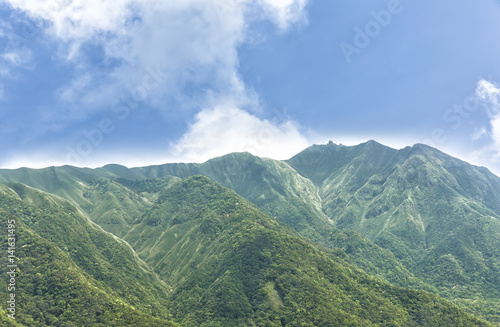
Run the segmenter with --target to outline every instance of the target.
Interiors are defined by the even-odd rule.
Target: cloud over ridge
[[[46,125],[50,121],[51,125],[63,124],[67,127],[74,123],[80,124],[93,115],[105,114],[118,103],[135,101],[134,106],[145,107],[161,111],[166,120],[173,111],[182,111],[185,116],[195,116],[195,122],[177,144],[171,142],[171,152],[187,159],[199,160],[211,153],[223,153],[216,149],[199,150],[206,145],[205,139],[216,137],[201,126],[212,117],[239,117],[249,126],[233,123],[242,133],[236,138],[247,143],[266,128],[273,131],[275,137],[273,145],[280,140],[285,144],[273,148],[277,156],[286,147],[285,136],[297,140],[302,146],[304,139],[292,121],[285,122],[281,125],[274,125],[255,116],[261,109],[257,92],[246,86],[239,73],[238,48],[243,44],[255,40],[252,25],[264,21],[270,22],[278,33],[286,32],[293,24],[305,24],[307,20],[305,10],[308,0],[77,0],[0,0],[0,4],[6,4],[19,14],[24,15],[38,32],[40,38],[44,38],[56,46],[52,56],[74,70],[73,76],[56,89],[53,96],[58,105],[42,107],[39,124]],[[136,92],[153,69],[161,73],[159,86],[141,93]],[[272,156],[271,145],[267,146],[247,149],[257,155]],[[4,58],[12,64],[19,62],[15,52],[2,54]],[[226,144],[219,149],[237,151],[242,147]],[[41,125],[36,136],[47,132],[47,128]],[[196,137],[200,132],[205,138]],[[96,69],[96,65],[106,69]],[[26,65],[28,57],[23,60]]]
[[[219,106],[211,109],[206,109],[197,114],[187,133],[173,145],[173,157],[188,162],[203,162],[209,159],[232,152],[248,152],[254,155],[276,159],[287,159],[294,155],[308,146],[309,142],[301,133],[298,125],[290,120],[281,123],[277,123],[266,120],[262,120],[236,107]]]
[[[474,155],[477,159],[483,157],[485,161],[491,161],[495,163],[500,161],[500,88],[492,82],[482,79],[477,83],[476,92],[476,96],[482,103],[486,109],[490,121],[489,122],[490,126],[487,128],[484,126],[476,132],[473,136],[476,140],[484,136],[489,137],[489,145],[475,151]]]

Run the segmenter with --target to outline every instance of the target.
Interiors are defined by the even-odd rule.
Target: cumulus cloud
[[[172,156],[178,160],[192,162],[203,162],[211,158],[223,155],[232,152],[249,152],[254,155],[276,159],[287,159],[308,146],[309,142],[299,131],[297,124],[290,120],[280,124],[261,119],[240,109],[233,107],[220,106],[212,109],[206,109],[197,114],[193,123],[186,134],[172,146],[173,150]]]
[[[484,135],[488,135],[490,139],[490,144],[484,148],[476,151],[474,156],[479,157],[483,156],[492,158],[492,162],[498,162],[500,158],[500,88],[495,84],[489,81],[481,80],[477,83],[476,94],[477,98],[482,101],[487,111],[490,121],[489,130],[484,129],[479,131],[477,135],[473,135],[478,138]]]
[[[51,34],[65,41],[72,40],[82,40],[92,38],[97,33],[111,31],[124,24],[129,15],[130,6],[133,1],[92,0],[5,0],[1,1],[8,4],[13,8],[24,11],[31,19],[38,21],[42,20],[49,23],[48,29]]]
[[[96,74],[86,65],[87,45],[101,48],[104,54],[103,62],[113,62],[113,67],[106,76],[90,76],[94,86],[87,91],[95,94],[91,98],[100,99],[100,103],[93,103],[91,108],[108,106],[117,93],[126,96],[139,83],[148,67],[160,66],[167,76],[162,86],[149,94],[146,103],[160,109],[173,101],[179,107],[188,107],[192,108],[216,105],[221,101],[244,106],[256,105],[256,100],[251,90],[247,90],[238,73],[238,47],[246,41],[250,26],[254,21],[269,20],[283,32],[295,23],[306,21],[304,12],[307,0],[94,0],[0,0],[7,3],[13,8],[23,11],[34,21],[39,23],[50,37],[60,41],[58,53],[62,60],[71,62],[81,69],[79,74]],[[87,105],[79,100],[88,96],[82,95],[82,90],[73,90],[79,83],[69,83],[58,92],[66,102],[69,95],[75,95],[71,102],[81,110]],[[94,93],[104,93],[103,97]]]
[[[238,49],[246,42],[262,39],[252,27],[263,21],[271,22],[277,32],[284,33],[294,25],[307,23],[305,11],[308,0],[49,0],[0,0],[0,4],[6,3],[17,13],[22,13],[42,39],[54,46],[52,58],[73,70],[75,74],[53,92],[60,106],[41,106],[40,121],[45,125],[56,120],[62,124],[84,119],[97,110],[113,110],[116,105],[140,106],[156,108],[168,116],[171,110],[183,110],[191,116],[198,112],[194,122],[184,136],[172,145],[177,160],[199,161],[234,151],[248,151],[254,154],[276,158],[286,158],[307,145],[296,124],[290,121],[280,124],[275,124],[252,115],[260,110],[258,95],[245,85],[239,73]],[[156,87],[146,87],[145,81],[151,82],[151,71],[155,71]],[[20,62],[20,58],[7,54],[3,61]]]
[[[262,6],[268,17],[278,25],[282,30],[286,30],[289,26],[289,25],[298,21],[305,21],[306,17],[304,15],[304,9],[307,3],[307,0],[261,0],[260,2]]]
[[[500,101],[500,90],[497,85],[489,81],[485,80],[480,80],[477,85],[476,92],[476,96],[480,99],[484,101],[488,105],[487,107],[490,111],[488,112],[492,115],[500,114],[500,106],[499,108]]]

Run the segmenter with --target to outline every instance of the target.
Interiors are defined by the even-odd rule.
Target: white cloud
[[[491,137],[495,146],[495,150],[497,153],[497,157],[500,153],[500,115],[495,115],[497,116],[492,117],[490,121],[491,127]]]
[[[487,135],[488,133],[485,127],[484,126],[482,127],[477,129],[473,132],[472,137],[472,141],[476,141]]]
[[[141,80],[147,67],[160,66],[167,76],[161,87],[150,93],[145,101],[150,105],[161,108],[173,100],[178,106],[192,109],[216,105],[229,102],[241,106],[251,106],[256,104],[257,100],[251,90],[247,90],[238,73],[238,47],[246,41],[251,23],[261,20],[270,20],[282,31],[288,29],[292,24],[306,21],[304,12],[307,0],[89,0],[0,0],[9,4],[14,8],[24,11],[32,20],[46,22],[46,34],[61,42],[58,52],[62,59],[73,63],[80,68],[79,74],[99,74],[92,71],[85,62],[86,51],[84,44],[90,44],[101,47],[105,54],[104,60],[113,60],[118,64],[105,76],[90,77],[95,81],[92,88],[83,91],[93,93],[92,98],[100,99],[101,103],[93,103],[91,107],[107,107],[117,94],[126,97]],[[73,103],[83,111],[86,104],[81,102],[82,90],[74,90],[77,83],[64,86],[60,92],[66,102],[69,95],[75,95]]]
[[[12,65],[17,66],[25,65],[25,64],[29,63],[32,59],[32,52],[28,49],[24,49],[24,51],[10,51],[3,54],[2,53],[2,58],[6,61]]]
[[[0,22],[0,41],[6,45],[0,51],[0,77],[5,78],[12,78],[17,74],[13,74],[12,70],[17,68],[28,69],[33,68],[32,62],[33,60],[33,53],[23,38],[17,33],[13,27],[13,25],[17,22],[15,18],[9,17],[9,20]]]
[[[485,80],[480,80],[477,85],[476,92],[476,96],[481,100],[485,102],[490,110],[490,115],[500,114],[500,89],[496,85],[489,81]]]
[[[130,15],[130,7],[132,1],[114,0],[4,0],[4,2],[16,9],[24,11],[31,19],[46,21],[50,23],[49,32],[53,35],[65,41],[74,40],[83,40],[92,38],[98,33],[113,31],[120,26],[123,26],[126,20]]]
[[[477,98],[482,101],[487,110],[490,121],[489,131],[483,130],[480,131],[472,137],[474,141],[474,136],[490,135],[490,144],[474,152],[474,157],[481,159],[482,156],[486,162],[498,163],[500,158],[500,88],[492,82],[484,80],[480,80],[477,85],[476,92]]]
[[[100,74],[93,74],[85,72],[71,80],[68,84],[63,86],[56,90],[56,94],[63,105],[56,113],[44,107],[40,108],[39,113],[44,124],[50,123],[59,120],[70,121],[74,119],[84,119],[89,114],[100,109],[100,105],[108,102],[118,96],[115,89],[106,84],[107,77]],[[81,110],[83,106],[87,110]]]
[[[307,0],[262,0],[258,2],[260,2],[265,11],[269,18],[273,21],[283,30],[287,29],[291,24],[300,21],[305,21],[304,9],[307,3]]]
[[[190,126],[189,130],[179,141],[172,145],[173,150],[172,154],[176,161],[203,162],[211,158],[234,152],[249,152],[254,155],[276,159],[287,159],[309,146],[308,140],[300,133],[297,125],[293,122],[289,121],[279,124],[260,119],[240,109],[233,107],[220,106],[212,109],[205,109],[197,115],[194,123]]]
[[[259,111],[259,96],[244,83],[239,74],[238,50],[241,45],[255,40],[252,29],[257,22],[270,21],[281,32],[285,32],[295,24],[306,24],[305,8],[308,0],[57,0],[0,0],[29,18],[42,41],[47,37],[54,46],[52,59],[66,67],[72,65],[75,73],[69,81],[55,90],[55,96],[60,106],[41,105],[38,115],[44,127],[48,123],[68,126],[72,120],[83,120],[96,110],[111,110],[114,105],[135,102],[133,106],[153,106],[168,115],[170,110],[187,110],[193,115],[202,108],[216,108],[203,110],[196,116],[196,121],[182,139],[174,145],[178,160],[198,161],[233,151],[249,151],[259,155],[281,158],[294,154],[308,144],[292,122],[277,125],[258,118],[238,108]],[[151,70],[161,71],[161,83],[137,96],[146,80],[150,81]],[[251,146],[243,143],[256,138],[258,144]],[[267,133],[271,133],[273,139],[267,143]],[[11,64],[17,60],[13,55]],[[232,126],[226,125],[228,118]]]
[[[268,19],[282,29],[288,28],[291,24],[305,20],[304,10],[308,0],[171,0],[167,1],[153,0],[1,0],[14,8],[25,11],[32,19],[40,19],[50,22],[50,33],[66,41],[71,40],[82,40],[92,38],[97,34],[104,32],[113,32],[119,34],[126,34],[124,27],[132,25],[143,18],[142,13],[156,9],[167,9],[172,13],[182,13],[189,9],[200,13],[208,8],[214,13],[218,10],[225,14],[230,13],[234,15],[222,17],[229,22],[236,16],[244,17],[250,19]]]

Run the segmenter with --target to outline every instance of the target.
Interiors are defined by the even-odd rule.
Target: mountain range
[[[0,208],[2,219],[15,219],[18,226],[19,293],[18,324],[29,326],[164,326],[172,325],[193,326],[478,326],[500,325],[500,179],[485,168],[474,166],[420,143],[397,151],[370,140],[354,147],[334,144],[315,145],[284,161],[257,157],[247,153],[233,153],[201,163],[178,163],[136,168],[110,165],[95,169],[66,166],[35,169],[0,170]],[[6,286],[0,290],[2,297],[7,296]],[[5,321],[6,310],[0,313],[0,320]]]

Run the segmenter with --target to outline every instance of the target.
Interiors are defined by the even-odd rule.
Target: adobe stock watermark
[[[17,271],[17,266],[16,249],[17,245],[16,242],[17,238],[16,233],[16,219],[11,219],[7,221],[7,243],[8,247],[7,252],[7,275],[8,279],[7,288],[8,295],[7,306],[7,314],[10,319],[16,319],[16,309],[17,301],[16,303]]]
[[[366,22],[362,28],[358,26],[354,26],[354,36],[351,43],[345,42],[341,42],[339,45],[341,51],[347,63],[351,63],[353,55],[358,55],[371,44],[372,40],[379,36],[383,29],[388,27],[393,20],[394,17],[402,13],[404,9],[404,7],[400,0],[390,0],[387,4],[386,9],[382,9],[377,11],[373,10],[370,13],[372,20]],[[412,0],[406,0],[411,2]]]
[[[116,128],[116,121],[122,121],[128,118],[132,110],[138,108],[138,105],[146,100],[152,91],[159,87],[162,82],[164,82],[165,74],[161,70],[159,65],[154,68],[146,66],[146,73],[139,84],[134,87],[125,101],[116,101],[111,109],[113,116],[101,119],[97,125],[92,129],[82,129],[82,139],[73,146],[67,146],[66,164],[78,166],[82,164],[86,158],[90,156],[96,148],[97,148],[104,142],[105,136],[111,134]]]

